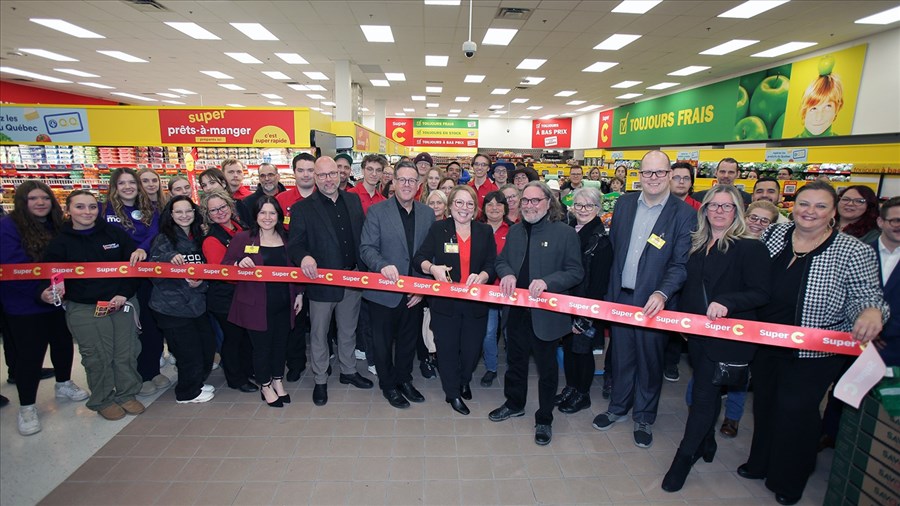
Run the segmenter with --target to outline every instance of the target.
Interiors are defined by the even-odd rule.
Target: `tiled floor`
[[[142,415],[119,422],[105,422],[82,406],[57,405],[46,381],[39,402],[45,432],[25,439],[15,432],[15,390],[4,383],[2,392],[14,402],[2,411],[2,488],[0,504],[7,505],[32,504],[256,504],[663,504],[774,504],[774,497],[760,482],[740,479],[733,470],[745,461],[752,432],[750,405],[736,440],[719,439],[719,451],[713,463],[698,462],[680,493],[668,494],[659,488],[682,434],[686,412],[683,400],[688,368],[683,363],[680,383],[665,383],[652,448],[645,450],[633,446],[630,423],[621,423],[605,434],[591,428],[592,417],[606,408],[596,381],[592,409],[573,415],[556,414],[552,444],[542,448],[533,443],[536,375],[531,377],[531,398],[524,417],[498,423],[489,422],[486,414],[504,401],[499,382],[487,390],[473,381],[472,416],[460,416],[444,403],[438,379],[424,380],[415,372],[417,387],[426,395],[426,402],[401,411],[390,407],[377,390],[361,390],[330,380],[328,405],[316,408],[311,402],[312,380],[307,372],[299,383],[287,384],[294,401],[282,409],[268,408],[254,395],[221,388],[212,402],[200,405],[177,405],[172,391],[164,392]],[[831,450],[821,453],[817,471],[807,487],[802,504],[822,504],[831,460]],[[221,371],[214,372],[210,382],[218,388],[225,386]]]

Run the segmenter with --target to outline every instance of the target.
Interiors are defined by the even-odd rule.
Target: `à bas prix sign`
[[[549,120],[532,120],[532,148],[569,148],[571,144],[572,126],[572,118],[561,118]]]
[[[294,115],[292,111],[267,110],[222,110],[162,109],[158,111],[162,143],[197,145],[250,145],[264,147],[290,146],[294,144],[295,135],[294,122]]]
[[[412,147],[455,147],[478,148],[478,120],[468,119],[404,118],[386,118],[386,133],[389,138],[405,146]]]

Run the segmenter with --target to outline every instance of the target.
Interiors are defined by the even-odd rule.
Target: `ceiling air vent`
[[[149,12],[170,11],[166,7],[154,0],[121,0],[125,3],[140,11],[145,12]]]
[[[525,8],[502,7],[498,9],[495,19],[523,21],[528,19],[534,10]]]

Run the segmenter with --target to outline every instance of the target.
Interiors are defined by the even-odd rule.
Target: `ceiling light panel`
[[[426,55],[425,60],[425,65],[428,66],[446,67],[448,64],[449,56],[433,55]]]
[[[516,29],[489,28],[483,38],[481,44],[484,45],[492,45],[507,46],[515,36],[518,30]]]
[[[600,105],[595,104],[583,107],[576,110],[578,112],[587,112],[601,108],[604,105]]]
[[[180,96],[176,94],[170,93],[156,93],[156,95],[161,96],[168,98],[180,98]]]
[[[425,101],[426,99],[426,97],[421,95],[415,95],[411,96],[411,98],[412,101]]]
[[[261,73],[273,79],[280,80],[291,80],[290,76],[287,75],[282,72],[278,71],[262,71]]]
[[[402,112],[397,112],[393,115],[398,116],[406,116],[406,114]]]
[[[416,110],[413,108],[404,108],[403,111],[408,112],[413,112]]]
[[[457,117],[460,116],[456,113],[448,113],[447,116],[450,117]]]
[[[234,28],[240,31],[249,38],[256,41],[275,41],[280,40],[260,23],[230,23]]]
[[[433,94],[441,93],[443,89],[441,86],[426,86],[426,93],[435,93]]]
[[[286,106],[287,104],[281,101],[274,100],[272,101],[268,101],[269,104],[276,106]]]
[[[533,117],[531,116],[519,116],[519,119],[530,119]]]
[[[135,100],[151,102],[155,102],[158,100],[140,95],[133,94],[124,92],[111,92],[112,95],[120,96],[133,99]]]
[[[561,97],[568,97],[572,96],[578,92],[576,91],[568,90],[564,90],[555,94],[554,96]]]
[[[526,103],[530,100],[526,98],[516,98],[511,101],[511,103],[520,104]]]
[[[679,85],[681,83],[669,82],[663,82],[655,85],[649,86],[648,85],[647,89],[652,90],[663,90],[674,87]]]
[[[526,108],[528,110],[535,111],[539,110],[543,108],[543,106],[530,106]]]
[[[595,50],[618,50],[633,42],[641,37],[641,35],[619,34],[614,34],[609,37],[594,47]]]
[[[601,73],[619,64],[616,62],[596,62],[583,69],[582,72],[588,72]]]
[[[172,91],[178,93],[182,95],[194,95],[198,94],[194,92],[189,90],[179,88],[177,89],[169,89],[169,91]]]
[[[718,56],[728,54],[746,47],[750,46],[759,42],[758,40],[734,39],[730,41],[719,45],[704,51],[698,54],[705,55],[714,55]]]
[[[611,88],[621,88],[623,89],[632,87],[642,83],[642,81],[623,81],[621,82],[611,86]]]
[[[395,81],[397,82],[406,81],[406,77],[404,73],[385,73],[385,76],[388,81]]]
[[[643,95],[639,93],[628,93],[620,96],[616,97],[617,99],[626,100],[639,97]]]
[[[459,96],[455,98],[456,103],[457,102],[469,102],[470,98],[471,97],[463,96]]]
[[[297,53],[274,53],[276,57],[280,58],[282,60],[286,63],[291,64],[308,64],[307,60]]]
[[[309,79],[316,80],[327,80],[329,79],[324,73],[320,72],[303,72]]]
[[[441,6],[459,6],[462,0],[424,0],[424,5]]]
[[[534,70],[540,68],[548,60],[544,59],[531,59],[525,58],[515,69],[530,70]]]
[[[148,63],[148,61],[120,51],[98,50],[97,52],[101,54],[127,62],[132,63]]]
[[[504,88],[495,88],[491,93],[491,94],[496,95],[505,95],[510,92],[510,89]]]
[[[900,6],[866,17],[859,19],[854,22],[857,24],[866,24],[885,25],[900,21]]]
[[[76,62],[80,60],[42,49],[31,48],[19,48],[18,51],[30,54],[55,61]]]
[[[246,89],[236,84],[230,83],[220,83],[219,86],[229,90],[236,91],[243,91]]]
[[[262,64],[262,61],[254,57],[248,53],[240,52],[226,52],[225,55],[230,57],[241,63],[248,64]]]
[[[490,107],[489,105],[489,110],[500,110],[504,108],[506,106],[502,105],[491,105]]]
[[[437,117],[437,114],[435,113],[427,113],[427,117]]]
[[[378,87],[390,87],[390,83],[388,80],[384,79],[371,79],[370,81],[373,86]]]
[[[180,101],[172,100],[163,100],[161,101],[168,104],[177,105],[185,105],[185,103]]]
[[[394,39],[390,25],[360,25],[360,26],[368,42],[393,43]]]
[[[566,105],[575,106],[581,105],[587,102],[584,100],[572,100],[574,101],[567,102]]]
[[[482,75],[466,75],[464,79],[465,84],[466,83],[479,83],[483,82],[486,76]]]
[[[115,87],[93,82],[79,82],[78,84],[99,89],[115,89]]]
[[[557,116],[553,114],[549,114],[547,115],[542,116],[539,118],[543,120],[552,119],[556,117]]]
[[[221,40],[219,37],[197,24],[192,22],[165,22],[165,24],[197,40]]]
[[[68,22],[60,19],[30,18],[30,21],[78,38],[101,39],[105,38],[104,36]]]
[[[314,100],[324,100],[327,98],[326,97],[320,94],[307,94],[307,97]]]
[[[272,100],[280,100],[284,97],[282,97],[276,94],[266,93],[260,95],[263,97]]]
[[[321,85],[317,84],[310,84],[305,86],[308,91],[326,91],[326,88]]]
[[[710,68],[711,67],[705,66],[689,66],[670,73],[667,75],[676,76],[686,76],[701,72]]]
[[[439,107],[439,103],[427,103],[426,106],[426,108],[437,108]]]
[[[452,113],[460,113],[461,111],[461,109],[450,109],[449,112]]]
[[[219,71],[199,71],[202,73],[210,77],[217,79],[234,79],[233,77],[229,75]]]
[[[336,103],[332,101],[322,101],[321,104],[327,106],[332,107],[336,106]]]
[[[80,77],[87,77],[96,78],[101,76],[97,75],[75,69],[61,68],[55,68],[54,71],[77,76]]]
[[[663,1],[661,0],[625,0],[618,5],[611,11],[615,13],[638,14],[644,14]]]
[[[750,55],[753,57],[776,57],[817,45],[815,42],[790,42],[762,52]]]
[[[297,84],[288,84],[288,87],[294,90],[299,91],[310,91],[310,90],[309,86],[305,85]]]
[[[748,19],[788,2],[788,0],[749,0],[717,16],[721,18],[729,18]]]

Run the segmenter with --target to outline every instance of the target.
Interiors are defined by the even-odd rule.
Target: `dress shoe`
[[[424,378],[428,379],[432,378],[436,376],[436,368],[433,360],[430,356],[420,363],[420,369],[421,373]]]
[[[535,435],[534,439],[536,444],[542,446],[548,445],[551,441],[552,437],[552,429],[550,425],[546,424],[537,424],[535,427]]]
[[[258,386],[253,383],[248,381],[248,382],[238,387],[237,389],[242,392],[246,393],[250,393],[255,392],[259,390]]]
[[[289,394],[288,395],[284,389],[282,378],[273,378],[272,383],[274,391],[278,395],[280,400],[285,404],[291,403],[291,398]]]
[[[760,479],[764,479],[766,475],[762,474],[753,473],[748,467],[747,462],[737,468],[737,474],[743,478],[755,480]]]
[[[390,405],[396,408],[401,409],[405,409],[410,407],[410,403],[406,399],[397,389],[390,389],[383,391],[383,395],[388,401]]]
[[[573,414],[578,412],[591,406],[591,401],[590,396],[576,391],[567,401],[559,405],[559,411],[568,414]]]
[[[692,459],[692,465],[702,458],[706,463],[711,463],[714,459],[717,449],[717,445],[714,435],[709,435],[701,444],[697,452]]]
[[[270,407],[278,408],[282,408],[284,405],[283,401],[279,398],[270,384],[265,384],[260,386],[260,395],[262,400]],[[266,392],[270,392],[270,397],[276,397],[274,401],[268,401],[266,396]]]
[[[290,382],[294,382],[299,381],[301,376],[305,369],[306,368],[297,368],[293,369],[289,369],[285,377],[286,381]]]
[[[788,505],[786,506],[797,504],[802,497],[790,497],[780,494],[775,495],[776,502],[782,505]]]
[[[520,417],[524,415],[524,409],[516,410],[512,410],[505,404],[494,410],[489,413],[489,419],[494,422],[498,422],[506,420],[512,417]]]
[[[725,418],[722,425],[720,429],[720,433],[725,437],[729,438],[733,438],[738,435],[739,423],[737,420],[733,420],[728,418]]]
[[[687,455],[677,452],[672,463],[662,482],[661,487],[664,491],[671,492],[676,492],[682,489],[692,465],[691,458]]]
[[[373,382],[363,376],[357,372],[352,374],[340,374],[339,380],[341,384],[351,384],[356,387],[362,389],[369,389],[373,388]]]
[[[470,415],[470,410],[461,398],[457,397],[458,398],[448,399],[447,401],[451,406],[453,410],[463,415]]]
[[[10,401],[9,400],[7,397],[0,395],[0,407],[3,407],[9,404]]]
[[[481,386],[486,388],[491,387],[493,382],[497,378],[497,373],[494,371],[486,371],[483,377],[481,378],[480,383]]]
[[[471,400],[472,398],[472,392],[469,384],[468,383],[464,385],[463,385],[460,390],[460,395],[463,399],[467,400]]]
[[[399,384],[398,388],[405,398],[409,400],[410,402],[421,403],[425,401],[425,397],[415,388],[411,382],[407,382]]]
[[[328,400],[327,389],[327,384],[315,384],[312,397],[315,405],[318,406],[322,406],[326,404]]]
[[[564,403],[570,399],[576,392],[576,388],[569,386],[565,386],[561,393],[555,395],[554,400],[554,405],[558,406]]]

